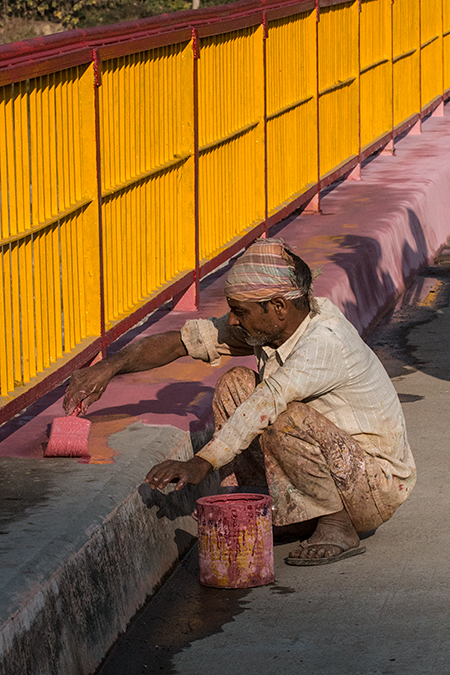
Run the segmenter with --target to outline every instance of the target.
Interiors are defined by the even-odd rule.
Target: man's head
[[[312,298],[311,294],[312,274],[307,264],[292,252],[281,240],[271,239],[259,239],[239,258],[228,275],[225,285],[225,292],[230,308],[229,323],[244,332],[245,340],[252,346],[269,345],[273,347],[279,346],[293,333],[310,311]]]

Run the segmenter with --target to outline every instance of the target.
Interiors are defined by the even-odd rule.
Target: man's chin
[[[239,326],[240,327],[234,327],[234,330],[239,333],[240,337],[251,347],[259,347],[268,346],[279,336],[274,336],[266,334],[261,334],[254,336],[247,332],[246,330]]]
[[[260,347],[269,346],[275,340],[274,336],[265,335],[257,336],[246,335],[244,338],[248,345],[254,347]]]

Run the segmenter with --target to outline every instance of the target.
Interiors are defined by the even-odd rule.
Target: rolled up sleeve
[[[181,338],[190,357],[209,363],[213,367],[220,366],[221,360],[221,356],[242,356],[254,354],[253,350],[228,324],[228,314],[218,318],[188,320],[181,330]]]

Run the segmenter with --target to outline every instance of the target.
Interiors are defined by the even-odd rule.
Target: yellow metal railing
[[[450,88],[450,4],[445,0],[266,0],[250,0],[228,7],[152,19],[127,25],[88,30],[0,47],[0,215],[2,291],[0,295],[0,422],[64,378],[155,307],[174,296],[198,297],[198,280],[293,209],[320,195],[320,189],[357,165],[363,158],[441,104]]]
[[[385,135],[387,129],[392,127],[392,98],[393,94],[392,79],[392,5],[391,0],[363,0],[361,5],[360,24],[360,91],[361,145],[362,149],[368,148],[373,143]]]

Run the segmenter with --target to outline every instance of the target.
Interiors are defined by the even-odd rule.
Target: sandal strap
[[[350,546],[343,542],[339,543],[330,541],[322,541],[316,542],[310,542],[300,543],[298,547],[291,552],[292,553],[302,550],[308,550],[312,548],[317,548],[323,546],[332,546],[336,548],[340,548],[341,552],[345,552],[349,550]]]

